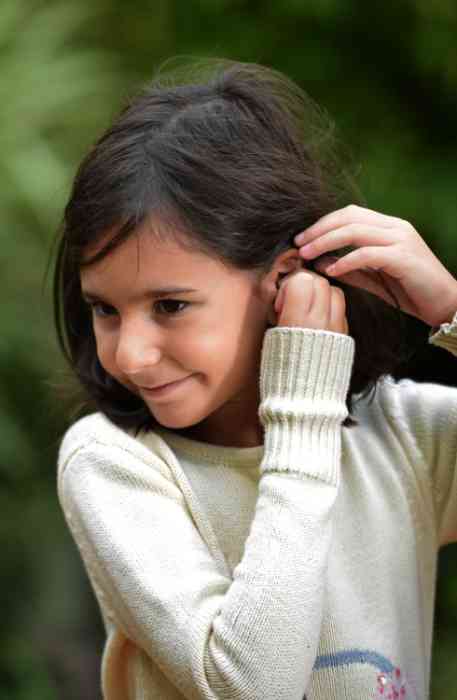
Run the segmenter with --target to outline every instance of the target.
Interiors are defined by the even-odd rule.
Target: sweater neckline
[[[249,447],[244,447],[222,446],[210,443],[195,440],[178,434],[173,431],[162,426],[155,426],[154,431],[160,435],[172,448],[176,448],[185,456],[197,457],[212,463],[223,463],[232,465],[249,467],[260,463],[264,453],[264,445]]]

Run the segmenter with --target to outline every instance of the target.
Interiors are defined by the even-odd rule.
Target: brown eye
[[[190,302],[181,301],[172,299],[166,299],[157,301],[156,306],[161,307],[167,309],[164,311],[160,311],[160,313],[164,313],[166,315],[176,315],[182,313],[190,304]],[[176,309],[176,305],[183,307],[183,308]]]
[[[105,318],[112,315],[115,310],[115,308],[101,302],[91,302],[89,304],[95,316],[97,316],[101,318]]]

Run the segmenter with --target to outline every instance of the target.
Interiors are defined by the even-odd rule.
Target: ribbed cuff
[[[276,327],[265,332],[260,371],[260,396],[259,417],[265,429],[264,444],[264,455],[260,468],[262,473],[268,471],[280,471],[300,473],[319,478],[336,485],[338,481],[340,456],[341,424],[348,414],[346,403],[355,349],[354,339],[348,335],[325,331],[293,327]]]
[[[429,343],[445,349],[451,352],[452,354],[457,356],[457,311],[456,311],[451,322],[452,323],[444,323],[437,328],[432,328],[429,334]]]

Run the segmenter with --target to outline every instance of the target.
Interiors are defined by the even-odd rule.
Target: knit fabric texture
[[[383,377],[372,397],[359,400],[353,410],[358,426],[342,428],[355,348],[351,336],[295,327],[272,327],[265,334],[261,357],[259,418],[264,428],[264,444],[252,448],[228,447],[195,441],[162,427],[137,435],[117,427],[99,412],[80,419],[65,432],[58,455],[58,498],[98,602],[106,633],[101,669],[101,687],[105,700],[365,700],[373,698],[427,698],[429,690],[437,555],[441,545],[457,540],[457,388]],[[457,312],[452,322],[430,332],[429,342],[457,355]]]

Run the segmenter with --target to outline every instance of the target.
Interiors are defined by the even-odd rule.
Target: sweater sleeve
[[[447,350],[457,357],[457,311],[456,311],[450,323],[444,323],[437,327],[431,328],[429,335],[429,343]]]
[[[229,579],[220,572],[196,528],[181,493],[166,464],[151,451],[110,424],[112,432],[122,433],[122,439],[114,440],[102,431],[88,431],[83,419],[67,431],[59,452],[58,492],[63,511],[98,597],[102,597],[112,619],[154,662],[187,699],[301,700],[309,683],[319,641],[327,559],[332,531],[332,514],[339,484],[341,423],[347,415],[346,400],[354,352],[354,339],[342,334],[298,328],[277,327],[266,331],[261,361],[259,416],[265,426],[265,446],[256,508],[242,558]]]
[[[457,387],[425,382],[419,382],[409,379],[402,379],[398,382],[390,381],[385,384],[386,392],[383,403],[385,414],[390,425],[395,427],[397,438],[413,467],[417,482],[417,488],[422,508],[427,509],[430,502],[436,531],[436,543],[438,547],[457,540]],[[429,343],[447,350],[457,357],[457,311],[452,321],[430,331],[429,336]]]
[[[438,385],[429,386],[429,393],[423,405],[429,407],[421,433],[422,439],[422,448],[425,455],[432,479],[439,546],[457,541],[457,388]],[[457,358],[457,310],[451,322],[432,329],[429,335],[429,343],[445,349]]]

